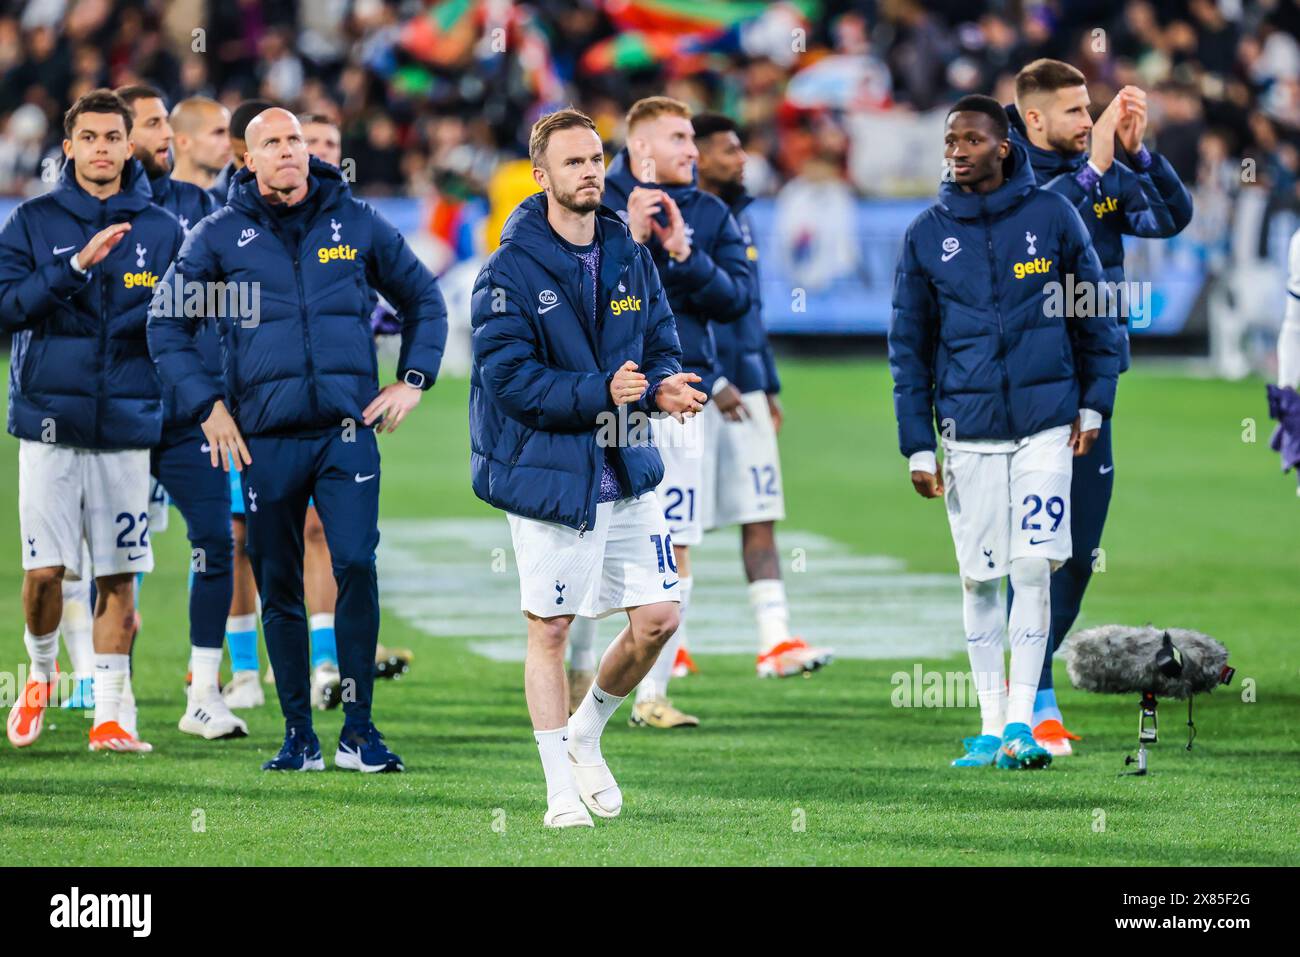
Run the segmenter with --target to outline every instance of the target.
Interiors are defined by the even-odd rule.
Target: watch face
[[[425,377],[423,373],[413,370],[408,370],[404,377],[405,383],[416,388],[423,388]]]

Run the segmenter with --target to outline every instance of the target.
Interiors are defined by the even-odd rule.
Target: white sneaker
[[[178,724],[180,731],[210,740],[244,737],[249,732],[246,723],[234,714],[220,693],[210,694],[201,702],[190,696],[187,709]]]
[[[248,671],[235,671],[231,680],[222,690],[222,695],[227,706],[233,709],[239,709],[259,707],[265,703],[265,696],[259,680],[258,672],[250,670]]]
[[[338,706],[341,701],[340,689],[341,679],[337,663],[325,661],[313,669],[311,677],[311,706],[318,710],[329,710]]]

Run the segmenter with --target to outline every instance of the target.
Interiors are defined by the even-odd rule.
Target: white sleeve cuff
[[[1080,432],[1085,432],[1101,428],[1102,423],[1102,415],[1098,412],[1087,408],[1079,410],[1080,424]]]
[[[69,263],[72,269],[79,274],[84,276],[88,272],[79,263],[76,253],[69,258]]]
[[[919,471],[937,475],[937,463],[936,452],[929,450],[922,450],[912,454],[908,459],[909,472]]]
[[[720,376],[716,379],[712,389],[712,395],[715,397],[730,384],[728,379],[724,376]]]
[[[1099,178],[1104,177],[1105,174],[1089,159],[1086,164]]]

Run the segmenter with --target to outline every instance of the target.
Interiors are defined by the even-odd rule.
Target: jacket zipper
[[[102,446],[102,424],[104,407],[105,365],[108,343],[107,326],[111,319],[107,309],[107,276],[108,270],[106,261],[101,261],[99,272],[99,312],[101,316],[97,370],[97,398],[94,439],[96,447]],[[99,231],[106,227],[104,207],[101,203],[99,222]]]
[[[1005,334],[998,290],[999,279],[996,264],[989,218],[983,207],[984,202],[981,197],[981,216],[986,236],[986,247],[990,266],[991,288],[998,328],[998,339],[997,356],[1001,373],[1001,384],[1004,407],[1008,418],[1007,424],[1010,431],[1015,432],[1011,421],[1012,410],[1009,398],[1009,378],[1006,366],[1004,351],[1005,346],[1004,339]]]
[[[296,248],[291,250],[292,260],[298,297],[298,303],[309,385],[309,394],[314,424],[319,418],[319,401],[317,391],[317,384],[311,348],[305,297],[300,261],[300,255],[313,221],[304,232],[303,239]],[[261,219],[266,228],[276,235],[287,249],[289,248],[280,232],[270,220]]]

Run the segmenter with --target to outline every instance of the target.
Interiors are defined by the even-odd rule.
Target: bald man
[[[181,101],[172,108],[169,119],[173,134],[172,147],[174,162],[171,177],[174,181],[191,183],[205,190],[210,189],[219,173],[231,159],[232,152],[229,133],[230,113],[223,105],[207,97],[196,96]]]
[[[413,253],[399,232],[370,206],[354,198],[338,169],[310,157],[301,125],[291,112],[271,107],[247,124],[245,166],[232,180],[226,205],[195,227],[161,284],[169,289],[179,274],[187,281],[259,284],[263,308],[256,324],[218,319],[228,375],[224,384],[205,369],[193,340],[205,317],[150,314],[149,345],[163,383],[183,394],[186,406],[204,409],[202,424],[213,466],[242,470],[248,548],[263,604],[263,625],[287,732],[279,754],[262,766],[267,771],[323,771],[324,761],[311,718],[308,632],[303,593],[303,529],[308,500],[313,498],[323,524],[337,586],[336,635],[345,719],[334,761],[337,768],[367,772],[402,771],[404,764],[387,746],[370,716],[380,616],[376,569],[380,460],[376,432],[392,431],[414,409],[438,372],[447,331],[446,307],[434,277]],[[366,287],[377,289],[395,306],[402,323],[397,380],[380,390]]]

